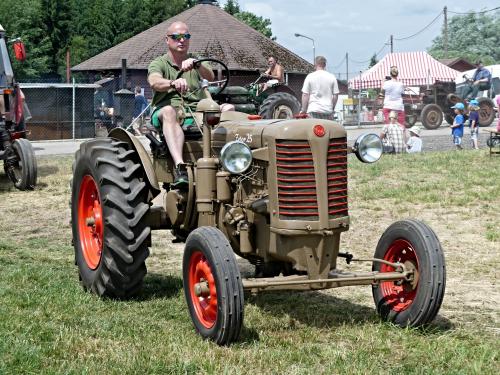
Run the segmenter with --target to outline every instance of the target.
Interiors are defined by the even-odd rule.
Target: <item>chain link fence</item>
[[[60,83],[37,80],[37,82],[21,82],[20,86],[25,96],[26,103],[29,109],[29,114],[25,114],[26,122],[30,140],[55,140],[92,138],[97,135],[101,135],[118,126],[126,128],[133,122],[134,100],[134,92],[124,89],[115,92],[113,86],[106,86],[106,84],[73,82],[74,83]]]

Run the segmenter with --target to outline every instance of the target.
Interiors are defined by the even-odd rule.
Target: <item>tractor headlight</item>
[[[243,173],[248,170],[251,164],[253,159],[252,154],[250,147],[246,144],[242,142],[238,141],[228,142],[222,149],[221,154],[221,162],[223,167],[229,172],[233,174],[239,174]]]
[[[357,138],[353,147],[351,148],[359,160],[365,163],[372,163],[378,161],[382,155],[383,147],[381,139],[375,134],[363,134]]]

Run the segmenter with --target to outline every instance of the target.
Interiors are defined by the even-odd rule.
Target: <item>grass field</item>
[[[221,374],[335,374],[339,373],[500,374],[500,290],[499,286],[500,250],[500,158],[490,158],[485,151],[462,151],[386,157],[375,165],[365,165],[350,157],[350,198],[351,230],[342,237],[342,248],[360,257],[371,257],[379,237],[387,226],[395,220],[411,217],[422,219],[435,230],[442,243],[447,263],[447,290],[438,318],[425,330],[401,329],[380,321],[375,314],[370,287],[351,287],[319,292],[260,294],[246,297],[244,328],[238,343],[221,348],[195,335],[183,295],[181,275],[182,244],[171,244],[169,232],[155,232],[143,291],[139,298],[129,301],[102,300],[83,291],[78,281],[71,242],[69,195],[72,157],[39,158],[39,185],[34,192],[18,192],[0,173],[0,374],[78,373],[161,374],[206,373]],[[365,263],[344,268],[369,270],[372,265]]]

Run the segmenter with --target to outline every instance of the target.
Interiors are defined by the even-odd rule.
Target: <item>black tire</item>
[[[421,114],[421,121],[424,127],[431,130],[439,128],[443,120],[443,113],[441,108],[436,104],[428,104],[423,107]]]
[[[428,324],[434,319],[438,312],[442,302],[445,290],[446,273],[444,255],[439,241],[433,230],[422,222],[410,219],[396,222],[389,226],[379,240],[375,253],[375,258],[404,263],[408,262],[418,269],[418,279],[413,286],[411,282],[404,281],[401,285],[393,281],[382,282],[372,287],[372,292],[377,311],[381,318],[403,327],[416,327]],[[394,272],[393,267],[374,261],[372,269],[379,272]]]
[[[454,106],[456,104],[460,102],[463,103],[463,99],[460,96],[453,93],[451,93],[447,95],[446,100],[447,101],[446,103],[448,107]]]
[[[492,101],[488,98],[482,97],[477,99],[479,103],[479,126],[482,127],[486,127],[491,125],[495,118],[495,114],[494,105]]]
[[[280,119],[278,118],[286,119],[293,118],[293,115],[298,113],[300,109],[301,104],[296,97],[288,93],[284,92],[278,92],[270,95],[264,100],[259,109],[259,114],[262,118],[267,119]]]
[[[149,208],[148,199],[148,189],[144,180],[144,173],[136,152],[130,149],[127,143],[108,138],[100,138],[83,143],[74,156],[71,207],[73,240],[75,252],[75,262],[78,268],[81,282],[84,288],[98,295],[116,298],[129,298],[139,291],[147,271],[145,261],[149,254],[150,235],[151,231],[145,220]]]
[[[244,297],[241,276],[233,251],[228,241],[219,229],[210,227],[200,227],[191,232],[187,239],[183,259],[183,280],[185,296],[191,318],[198,333],[204,338],[212,340],[219,345],[226,345],[238,339],[243,322],[244,310]],[[195,288],[201,284],[200,280],[208,280],[205,294],[196,295]]]
[[[30,142],[26,139],[21,138],[14,141],[12,145],[12,150],[16,157],[16,159],[12,169],[8,169],[6,162],[4,162],[4,168],[5,172],[14,184],[15,187],[20,190],[32,190],[35,188],[37,181],[37,162],[33,148]]]
[[[500,138],[498,137],[491,137],[493,138],[488,137],[486,140],[486,145],[491,148],[496,148],[494,147],[500,146]]]

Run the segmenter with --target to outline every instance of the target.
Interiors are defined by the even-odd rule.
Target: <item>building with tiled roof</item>
[[[313,66],[304,59],[235,18],[210,1],[205,0],[193,7],[87,60],[73,67],[71,71],[85,73],[91,76],[101,73],[112,74],[117,77],[121,74],[122,60],[126,58],[127,76],[127,85],[131,87],[138,85],[147,88],[146,74],[149,63],[155,58],[167,52],[165,33],[170,24],[176,21],[182,21],[186,23],[192,36],[190,42],[190,52],[199,56],[216,58],[224,62],[231,71],[230,85],[243,85],[251,82],[259,76],[257,70],[264,71],[267,67],[267,57],[273,54],[284,68],[289,85],[299,97],[301,87],[306,74],[313,70]]]

